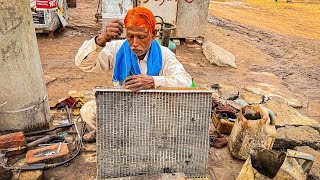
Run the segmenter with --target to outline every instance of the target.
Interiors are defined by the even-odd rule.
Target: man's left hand
[[[131,91],[135,92],[146,89],[153,89],[155,85],[154,82],[154,80],[152,76],[145,75],[143,74],[139,74],[141,75],[136,75],[130,76],[125,79],[125,88],[128,89],[133,90]]]

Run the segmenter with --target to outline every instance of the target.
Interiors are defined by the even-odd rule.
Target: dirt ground
[[[208,22],[204,22],[206,26],[205,40],[213,42],[233,53],[236,57],[237,68],[221,67],[210,64],[203,54],[200,46],[189,47],[182,45],[177,47],[177,57],[195,80],[196,84],[201,85],[224,84],[233,86],[240,89],[256,83],[270,83],[283,93],[296,98],[303,102],[304,107],[299,109],[300,112],[320,122],[320,67],[320,0],[314,0],[294,1],[286,4],[284,0],[278,2],[261,0],[223,1],[218,1],[211,1],[209,11]],[[68,90],[75,90],[80,91],[87,90],[92,90],[94,86],[111,86],[111,72],[105,73],[83,73],[74,64],[74,57],[82,43],[100,32],[101,28],[101,22],[96,23],[94,15],[96,11],[98,0],[77,0],[77,8],[69,9],[69,26],[63,30],[55,33],[55,37],[51,38],[44,34],[38,34],[38,44],[49,96],[50,105],[54,105],[58,99],[68,96]],[[96,172],[94,158],[96,153],[85,152],[67,167],[62,167],[45,172],[47,179],[93,179]],[[220,151],[211,148],[212,156],[210,160],[208,174],[211,179],[234,179],[241,168],[242,162],[235,161],[226,156],[227,148]]]

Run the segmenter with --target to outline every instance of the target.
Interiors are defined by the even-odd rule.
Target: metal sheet
[[[199,37],[199,36],[203,37],[204,33],[204,28],[207,21],[207,17],[209,4],[209,0],[179,0],[178,3],[177,24],[176,22],[177,28],[175,36],[181,38],[192,38]]]
[[[175,0],[170,1],[166,0],[158,0],[160,1],[152,0],[147,0],[140,2],[140,6],[146,7],[147,8],[151,10],[155,16],[160,16],[165,20],[163,21],[175,24],[176,24],[177,10],[177,6],[178,2]],[[158,19],[157,19],[158,23],[159,22]]]
[[[116,19],[124,20],[126,14],[128,10],[133,8],[133,4],[132,0],[102,0],[102,18],[103,30],[104,30],[106,25],[110,20],[114,19],[118,18]]]

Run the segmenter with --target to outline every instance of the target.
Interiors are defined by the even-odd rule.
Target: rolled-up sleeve
[[[163,66],[162,70],[159,75],[160,76],[153,76],[153,77],[155,84],[155,88],[162,87],[191,87],[192,80],[190,75],[186,72],[183,66],[178,60],[173,52],[166,48],[162,48],[163,54]]]
[[[106,47],[101,47],[96,44],[95,42],[95,38],[92,38],[92,39],[85,41],[81,47],[79,49],[77,54],[75,58],[75,62],[76,66],[80,68],[82,71],[87,72],[102,72],[107,71],[113,69],[115,58],[116,53],[119,47],[124,42],[120,41],[116,42],[117,41],[106,43]]]

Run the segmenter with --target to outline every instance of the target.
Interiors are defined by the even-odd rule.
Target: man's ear
[[[158,31],[157,29],[154,29],[152,33],[152,38],[155,39]]]

